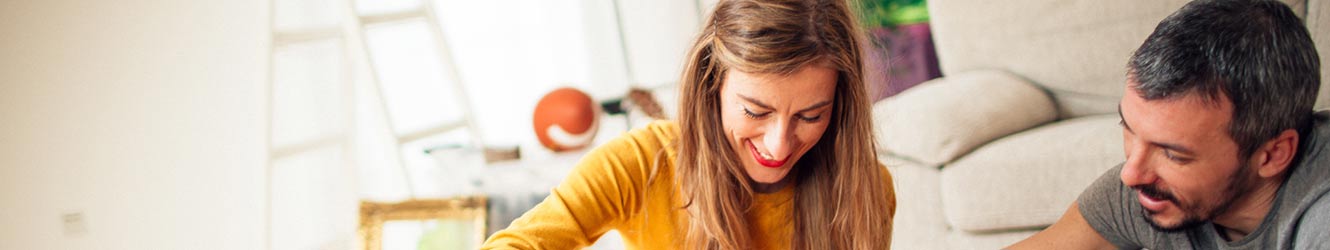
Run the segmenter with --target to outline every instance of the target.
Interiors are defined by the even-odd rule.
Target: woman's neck
[[[792,172],[776,182],[772,183],[762,183],[754,181],[750,178],[749,181],[750,184],[753,188],[755,193],[773,193],[778,191],[784,188],[792,183],[793,177]]]

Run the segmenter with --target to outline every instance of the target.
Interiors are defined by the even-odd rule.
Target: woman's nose
[[[793,131],[793,126],[790,126],[788,119],[777,119],[778,121],[768,127],[763,138],[767,151],[773,159],[785,159],[789,154],[796,141]]]

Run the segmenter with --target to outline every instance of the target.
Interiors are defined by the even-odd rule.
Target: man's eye
[[[1170,150],[1163,150],[1163,153],[1166,158],[1176,163],[1181,164],[1185,164],[1190,162],[1191,160],[1190,158],[1186,158],[1177,156],[1173,154],[1174,153]]]

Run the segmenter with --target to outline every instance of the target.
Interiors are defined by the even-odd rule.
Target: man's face
[[[1134,88],[1136,82],[1129,82],[1120,104],[1126,159],[1120,177],[1124,184],[1136,190],[1137,199],[1146,212],[1147,219],[1155,228],[1166,231],[1180,230],[1198,225],[1223,213],[1237,197],[1249,190],[1255,177],[1238,156],[1238,146],[1227,133],[1233,108],[1226,96],[1208,103],[1197,93],[1187,93],[1181,96],[1157,100],[1144,100]]]

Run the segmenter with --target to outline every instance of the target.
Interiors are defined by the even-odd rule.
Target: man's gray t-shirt
[[[1300,149],[1301,160],[1293,164],[1292,172],[1279,190],[1271,209],[1257,228],[1244,238],[1229,242],[1220,237],[1212,223],[1206,223],[1194,228],[1170,233],[1157,231],[1147,222],[1134,190],[1124,185],[1119,178],[1122,166],[1115,167],[1096,180],[1078,199],[1079,209],[1086,221],[1107,240],[1119,248],[1132,249],[1330,249],[1330,198],[1326,195],[1330,187],[1330,133],[1330,111],[1317,112],[1313,129],[1301,140],[1306,140]]]

